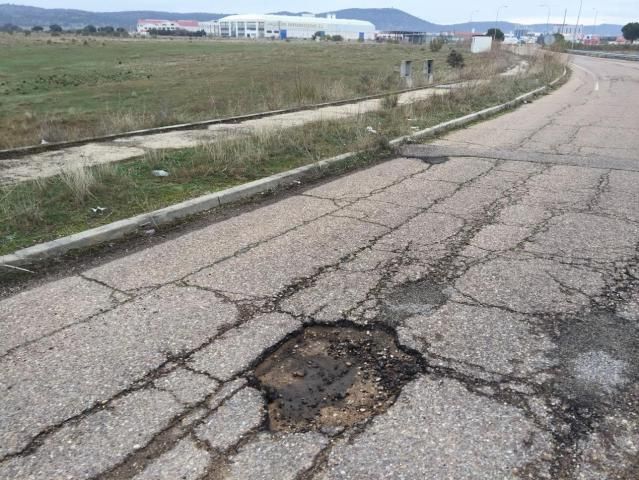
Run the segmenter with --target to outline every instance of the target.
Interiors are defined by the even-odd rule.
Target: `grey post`
[[[412,87],[413,82],[412,81],[412,60],[406,60],[402,62],[400,68],[400,77],[405,83],[408,88]]]

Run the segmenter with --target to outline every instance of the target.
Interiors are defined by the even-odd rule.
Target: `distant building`
[[[317,34],[334,36],[338,35],[347,40],[371,40],[375,38],[375,27],[372,23],[360,20],[338,19],[332,13],[325,17],[272,15],[248,14],[246,15],[233,15],[222,18],[218,21],[219,36],[225,38],[275,38],[284,39],[289,38],[308,39],[312,38]]]
[[[167,32],[179,30],[194,32],[205,30],[200,26],[200,22],[193,20],[178,20],[176,21],[160,19],[140,19],[137,23],[137,33],[143,35],[148,35],[150,31],[154,30]]]
[[[585,35],[582,41],[584,45],[594,46],[599,45],[603,42],[601,42],[601,37],[596,35],[588,34],[589,35]]]
[[[583,32],[584,26],[582,25],[574,26],[576,25],[553,25],[552,30],[553,33],[558,33],[564,36],[564,39],[568,41],[578,41],[582,40],[584,36]]]
[[[425,32],[405,31],[381,31],[376,34],[376,39],[380,41],[392,41],[396,42],[420,44],[429,43],[434,37],[433,35]]]

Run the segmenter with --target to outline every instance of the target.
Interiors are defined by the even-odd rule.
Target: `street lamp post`
[[[597,25],[598,10],[595,8],[594,8],[593,9],[595,13],[593,25],[593,38],[596,33]]]
[[[499,14],[501,9],[504,8],[508,8],[508,6],[507,5],[503,5],[498,7],[496,15],[496,19],[495,26],[493,34],[493,41],[497,40],[496,39],[496,33],[498,24]]]
[[[551,8],[550,6],[546,4],[541,4],[543,5],[539,5],[539,7],[546,7],[548,11],[547,16],[546,28],[546,32],[547,36],[550,32],[549,31],[549,23],[551,12]]]
[[[578,29],[578,27],[581,15],[583,3],[583,0],[580,0],[580,4],[577,19],[573,36],[572,45],[572,49],[574,49],[576,41]]]

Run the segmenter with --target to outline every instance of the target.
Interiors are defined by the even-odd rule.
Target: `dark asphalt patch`
[[[342,427],[349,427],[384,411],[394,402],[402,387],[422,370],[417,358],[400,350],[391,334],[379,329],[365,330],[351,327],[333,326],[309,326],[268,355],[255,369],[255,376],[263,390],[267,393],[269,418],[268,426],[271,431],[283,431],[330,430]]]
[[[387,325],[395,326],[402,320],[415,315],[425,314],[429,314],[442,305],[447,301],[447,297],[443,290],[444,287],[427,279],[423,279],[415,282],[410,282],[397,287],[383,300],[383,319]]]
[[[558,353],[561,370],[557,383],[558,390],[573,402],[584,407],[593,407],[602,401],[613,402],[628,386],[636,383],[639,379],[639,328],[635,322],[629,321],[610,313],[595,313],[573,322],[565,321],[561,327],[561,333],[558,337]]]

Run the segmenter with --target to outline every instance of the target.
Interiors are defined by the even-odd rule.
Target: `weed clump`
[[[459,69],[463,68],[465,64],[464,60],[463,55],[454,49],[452,49],[447,58],[447,63],[450,67]]]

